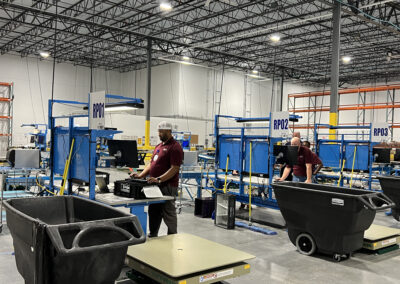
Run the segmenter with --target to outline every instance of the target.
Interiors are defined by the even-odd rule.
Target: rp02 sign
[[[104,129],[105,125],[105,91],[101,91],[99,92],[94,92],[89,94],[89,129]]]
[[[270,123],[271,129],[271,137],[277,138],[282,137],[287,137],[289,134],[289,112],[273,112],[271,115],[271,119]]]
[[[376,122],[371,124],[371,142],[381,142],[386,141],[389,139],[390,131],[388,124],[389,123]]]

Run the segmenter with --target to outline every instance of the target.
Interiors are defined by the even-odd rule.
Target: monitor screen
[[[123,166],[135,168],[139,168],[139,164],[137,148],[137,142],[133,140],[108,140],[107,142],[110,156],[115,156],[115,165],[123,167]]]
[[[373,152],[374,160],[375,163],[390,163],[390,154],[391,148],[373,148]]]
[[[299,147],[295,146],[274,145],[273,150],[273,155],[277,157],[277,159],[276,163],[279,164],[284,164],[295,165],[297,164],[298,152],[298,148]]]

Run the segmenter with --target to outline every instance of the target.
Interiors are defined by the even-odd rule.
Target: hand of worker
[[[307,183],[312,183],[312,180],[310,179],[308,179],[304,182]]]
[[[132,172],[130,175],[131,178],[142,178],[140,174],[136,172]]]
[[[150,184],[159,183],[158,179],[154,177],[149,177],[147,180],[148,183]]]

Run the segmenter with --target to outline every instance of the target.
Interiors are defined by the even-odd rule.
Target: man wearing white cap
[[[159,138],[163,142],[156,146],[151,159],[151,163],[138,175],[134,174],[135,177],[144,178],[149,174],[148,182],[158,184],[163,194],[164,195],[176,197],[179,179],[179,170],[183,160],[183,151],[181,145],[172,137],[172,124],[163,120],[158,126]],[[149,226],[150,232],[149,237],[157,237],[161,222],[163,219],[168,228],[168,234],[177,234],[177,218],[175,200],[175,199],[164,203],[151,204],[148,209],[149,219]]]

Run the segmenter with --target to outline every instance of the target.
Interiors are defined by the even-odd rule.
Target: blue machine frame
[[[215,118],[214,132],[216,153],[215,156],[215,170],[214,177],[211,178],[217,188],[205,186],[206,188],[214,191],[220,191],[224,184],[224,179],[218,178],[218,170],[221,169],[225,170],[226,166],[227,156],[229,156],[228,170],[237,170],[239,173],[239,181],[233,180],[229,182],[239,185],[239,192],[228,192],[235,195],[238,202],[248,203],[249,199],[249,195],[245,191],[245,186],[249,185],[249,182],[243,181],[244,173],[249,171],[250,159],[250,142],[252,145],[252,173],[263,174],[268,175],[268,185],[252,184],[256,187],[263,190],[266,198],[252,196],[252,204],[259,206],[279,209],[276,200],[273,196],[272,184],[274,173],[274,166],[276,159],[273,155],[273,145],[281,141],[285,140],[285,138],[275,138],[271,137],[271,132],[270,117],[252,118],[246,118],[222,115],[216,115]],[[246,126],[238,127],[219,127],[220,118],[230,119],[236,122],[256,122],[265,121],[266,126],[258,127],[250,127]],[[268,135],[248,135],[245,133],[246,129],[264,129],[268,130]],[[240,135],[222,134],[222,130],[235,130],[240,131]],[[295,119],[300,118],[300,116],[290,115],[290,119]]]
[[[325,166],[335,168],[341,170],[344,159],[345,161],[344,169],[351,169],[363,171],[368,171],[368,189],[372,191],[372,181],[373,183],[372,172],[375,170],[385,171],[387,168],[373,168],[374,159],[373,152],[373,146],[380,143],[371,141],[371,132],[372,124],[364,126],[331,126],[327,124],[315,124],[314,129],[314,138],[316,154],[318,155]],[[320,128],[337,130],[344,129],[351,129],[358,130],[360,129],[369,130],[369,134],[335,134],[341,139],[330,140],[332,139],[319,139],[319,135],[330,135],[326,133],[322,134],[318,132]],[[357,136],[369,137],[366,139],[345,139],[345,136]],[[354,168],[352,164],[354,156],[354,153],[356,153]],[[349,178],[342,178],[340,182],[340,186],[343,186],[343,180]],[[324,175],[318,175],[321,177],[327,177]],[[335,176],[329,176],[332,178],[338,178]],[[358,180],[362,180],[359,178],[352,178]],[[355,152],[355,146],[357,146],[357,150]]]
[[[97,138],[106,137],[122,132],[114,130],[90,130],[89,127],[78,127],[74,126],[74,118],[84,117],[88,118],[88,114],[82,115],[53,116],[52,109],[52,104],[56,103],[65,104],[79,105],[88,107],[88,103],[74,101],[58,100],[49,100],[48,105],[48,129],[54,132],[54,141],[52,141],[54,149],[53,162],[51,169],[52,173],[63,174],[65,163],[69,153],[71,145],[73,139],[75,139],[70,165],[68,172],[68,185],[67,194],[72,194],[72,179],[76,179],[84,181],[89,184],[89,198],[95,200],[95,183],[96,161],[96,144]],[[122,100],[122,103],[143,103],[143,99],[130,98],[121,96],[106,94],[106,98]],[[55,124],[56,119],[68,119],[69,123],[68,127],[56,127]],[[49,191],[54,191],[54,179],[50,179]]]

